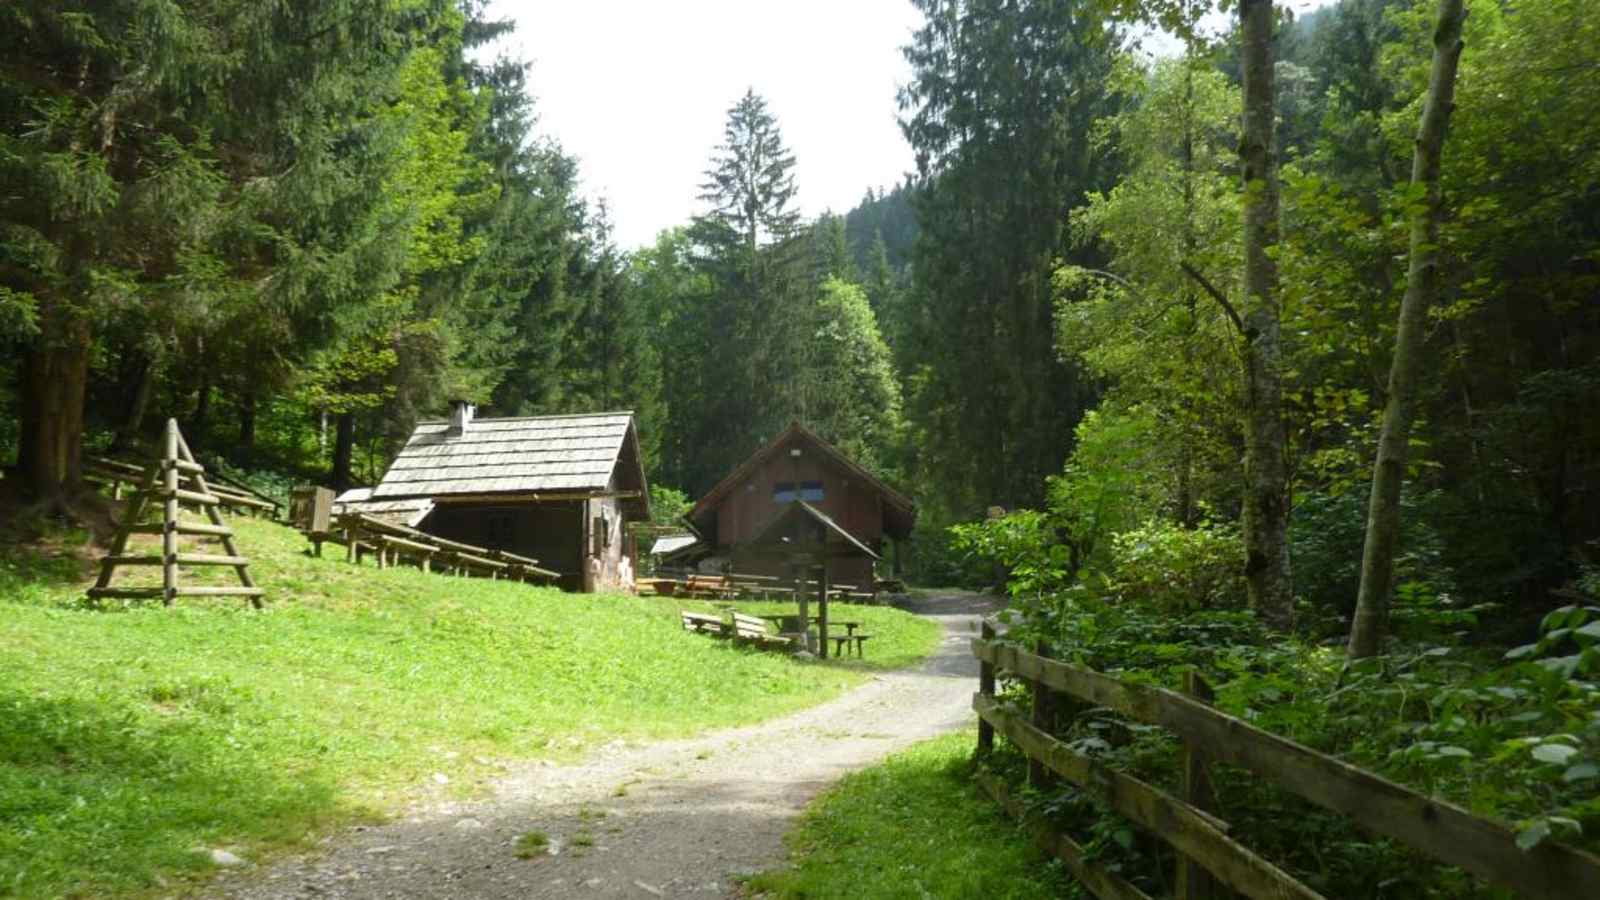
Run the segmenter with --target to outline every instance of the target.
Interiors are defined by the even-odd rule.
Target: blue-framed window
[[[786,503],[793,502],[796,498],[798,492],[798,499],[813,503],[822,501],[824,497],[823,483],[819,481],[804,481],[799,483],[799,488],[797,493],[795,482],[780,482],[775,485],[773,495],[774,503]]]

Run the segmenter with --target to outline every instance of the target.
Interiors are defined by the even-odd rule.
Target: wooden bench
[[[719,576],[697,575],[690,575],[683,586],[683,592],[689,596],[707,598],[723,598],[732,594],[726,578]]]
[[[851,633],[844,635],[830,635],[830,640],[835,644],[835,657],[847,656],[846,647],[853,641],[857,657],[861,659],[864,642],[873,636],[869,633]]]
[[[697,633],[704,633],[722,637],[725,627],[721,617],[706,614],[687,611],[680,611],[681,622],[684,630]]]
[[[767,620],[762,618],[735,611],[732,614],[732,636],[735,640],[771,648],[787,648],[793,645],[788,638],[769,633]]]

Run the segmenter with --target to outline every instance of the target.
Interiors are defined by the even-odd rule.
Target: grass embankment
[[[672,599],[572,595],[519,584],[352,566],[339,559],[310,559],[295,531],[262,521],[234,520],[253,574],[270,591],[267,610],[253,613],[243,602],[180,600],[176,607],[86,609],[78,602],[86,583],[82,563],[72,556],[0,555],[0,896],[96,896],[180,891],[212,866],[195,848],[227,847],[250,860],[300,844],[335,825],[384,814],[420,782],[435,790],[469,793],[496,769],[494,759],[576,754],[609,740],[663,737],[753,721],[824,701],[859,681],[865,668],[903,663],[932,650],[937,627],[891,609],[849,610],[880,635],[865,664],[804,663],[681,632]]]
[[[1022,900],[1065,895],[1070,886],[1058,863],[1047,862],[1018,827],[971,782],[970,761],[976,733],[966,730],[919,744],[873,767],[848,776],[813,802],[790,837],[792,867],[756,875],[747,886],[783,900],[850,897],[854,900],[920,900],[931,897],[941,900]]]

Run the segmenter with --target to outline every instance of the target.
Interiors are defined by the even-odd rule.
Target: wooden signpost
[[[249,562],[237,549],[231,528],[226,525],[218,509],[223,501],[212,493],[204,477],[204,468],[198,464],[178,429],[176,420],[167,420],[161,457],[146,469],[141,482],[128,507],[94,587],[87,592],[90,599],[159,599],[169,607],[178,596],[248,596],[253,606],[260,609],[263,590],[255,585],[247,569]],[[234,568],[241,583],[237,586],[180,586],[181,566],[228,566]],[[117,569],[127,566],[161,566],[162,586],[112,587],[111,582]],[[222,543],[225,554],[179,553],[178,542],[180,534],[215,539]],[[128,541],[132,534],[161,535],[162,543],[160,554],[128,555]],[[152,502],[160,503],[162,513],[159,523],[141,524],[140,519]],[[203,510],[208,522],[184,520],[180,514],[185,505]]]

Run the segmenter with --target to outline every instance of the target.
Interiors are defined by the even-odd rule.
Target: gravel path
[[[241,873],[219,884],[219,895],[240,900],[279,898],[621,898],[734,896],[733,876],[772,867],[784,860],[782,837],[805,804],[829,783],[900,748],[969,723],[977,668],[967,645],[987,604],[971,595],[930,600],[918,610],[943,623],[947,634],[935,655],[919,668],[884,674],[834,701],[770,722],[686,739],[631,746],[617,743],[577,765],[522,764],[496,784],[490,800],[433,804],[390,824],[340,833],[314,855],[290,859],[259,872]],[[516,857],[517,837],[533,830],[549,835],[551,852],[527,860]]]

